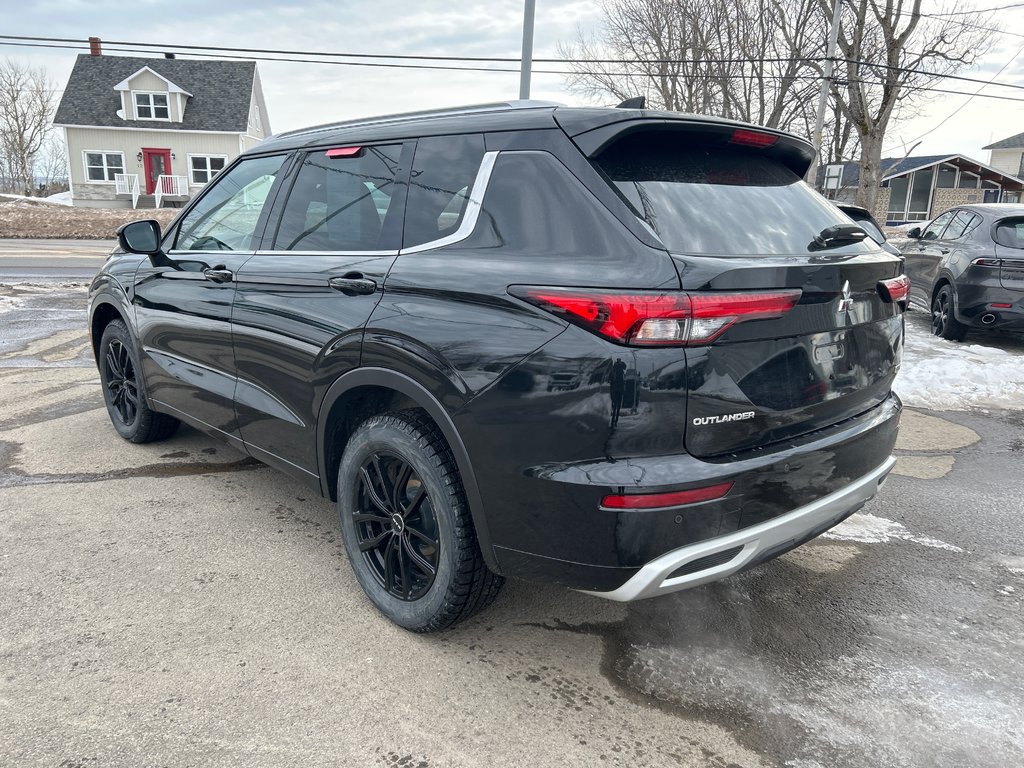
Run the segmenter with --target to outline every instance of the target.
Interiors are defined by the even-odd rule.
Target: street
[[[625,605],[550,586],[510,581],[492,609],[453,631],[434,636],[411,635],[384,620],[363,596],[346,562],[332,505],[285,476],[185,427],[167,442],[138,446],[120,440],[108,422],[85,329],[85,282],[104,251],[49,256],[45,246],[0,252],[0,718],[0,766],[226,765],[267,766],[793,766],[1006,766],[1023,764],[1024,592],[1024,401],[1016,388],[992,386],[971,400],[960,383],[946,398],[928,398],[926,382],[906,372],[908,406],[898,446],[898,465],[880,496],[834,531],[776,560],[710,586]],[[957,354],[953,347],[922,346],[928,317],[910,314],[907,368]],[[1024,347],[1018,338],[971,337],[969,344],[987,349],[1011,370],[1024,366]]]

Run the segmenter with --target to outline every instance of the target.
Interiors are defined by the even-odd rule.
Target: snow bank
[[[894,384],[894,389],[906,405],[939,410],[953,410],[975,408],[1024,409],[1024,339],[1009,335],[995,335],[971,334],[967,343],[948,342],[930,334],[928,313],[912,312],[907,315],[906,347],[902,368]]]
[[[72,194],[69,190],[51,195],[43,199],[51,203],[68,206],[72,206]]]

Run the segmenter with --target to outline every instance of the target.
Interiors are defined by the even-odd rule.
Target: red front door
[[[146,194],[153,194],[159,175],[171,175],[171,149],[142,148],[146,185]]]

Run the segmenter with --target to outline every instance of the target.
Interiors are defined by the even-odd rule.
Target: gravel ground
[[[152,218],[157,219],[164,228],[180,210],[167,208],[156,210],[82,208],[59,205],[51,203],[19,200],[0,203],[0,238],[37,238],[56,239],[71,238],[94,239],[112,239],[117,228],[128,221]]]

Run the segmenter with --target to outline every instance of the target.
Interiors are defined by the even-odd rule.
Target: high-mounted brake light
[[[733,133],[729,141],[733,144],[759,148],[766,148],[772,146],[777,142],[778,136],[768,133],[743,129],[737,129]]]
[[[895,278],[884,280],[879,282],[878,287],[879,292],[884,300],[894,303],[905,302],[908,298],[910,287],[910,279],[905,275],[900,275]]]
[[[733,483],[727,482],[705,487],[675,492],[652,494],[609,495],[602,498],[601,506],[607,509],[653,509],[679,506],[698,503],[722,498],[731,490]]]
[[[327,158],[336,158],[357,157],[361,152],[363,147],[357,146],[352,146],[350,147],[346,147],[334,148],[327,150],[325,154]]]
[[[674,346],[707,344],[713,341],[734,324],[750,320],[765,319],[782,316],[796,305],[802,293],[800,289],[765,292],[694,293],[673,292],[651,293],[517,286],[511,286],[510,293],[562,318],[616,343],[637,346]]]

